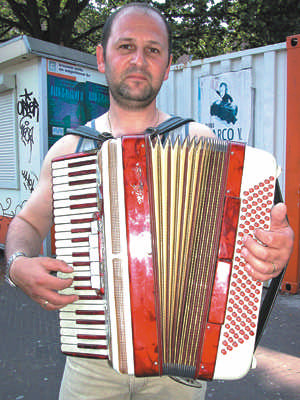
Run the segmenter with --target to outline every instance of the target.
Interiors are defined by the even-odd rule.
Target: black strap
[[[107,140],[113,138],[113,137],[110,133],[106,132],[100,132],[93,128],[86,126],[80,126],[76,128],[68,128],[66,132],[66,136],[68,134],[72,134],[77,135],[81,137],[93,140],[97,142],[99,147],[101,147],[102,143]]]
[[[285,273],[286,267],[285,267],[278,276],[272,279],[263,300],[260,310],[256,335],[254,351],[256,349],[261,339],[262,335],[270,316],[278,294],[280,290],[282,281]],[[275,204],[283,202],[283,198],[278,180],[276,180],[275,194],[274,199]]]
[[[171,117],[167,120],[163,122],[156,127],[150,127],[146,129],[146,134],[150,134],[151,138],[155,137],[156,136],[160,136],[165,134],[181,126],[193,121],[193,119],[187,118],[183,118],[178,116],[175,116]]]
[[[152,138],[159,135],[160,136],[164,135],[173,130],[189,122],[193,121],[192,119],[179,117],[180,116],[174,116],[163,122],[156,127],[150,127],[146,129],[145,133],[150,135]],[[85,138],[94,140],[98,142],[98,147],[101,147],[102,143],[108,139],[114,138],[111,134],[106,132],[100,132],[93,128],[86,126],[80,126],[76,128],[68,128],[65,134],[72,134],[80,136]]]

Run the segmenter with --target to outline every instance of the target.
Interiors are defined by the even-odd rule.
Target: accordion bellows
[[[108,345],[108,355],[114,369],[120,372],[138,376],[167,375],[206,379],[237,379],[245,375],[251,366],[262,290],[261,282],[253,281],[244,270],[244,262],[241,255],[244,234],[252,234],[257,227],[269,228],[277,168],[274,158],[266,152],[240,144],[223,142],[213,139],[201,139],[161,143],[159,139],[151,140],[147,136],[128,137],[106,141],[97,155],[98,175],[98,216],[99,260],[105,279],[105,314]]]

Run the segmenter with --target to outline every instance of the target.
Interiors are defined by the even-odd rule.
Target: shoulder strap
[[[155,137],[156,136],[160,136],[165,134],[172,130],[173,130],[189,122],[195,121],[193,119],[189,118],[183,118],[178,116],[174,116],[172,117],[171,117],[167,120],[163,122],[156,127],[150,127],[146,129],[146,133],[150,134],[151,138]]]
[[[101,146],[103,142],[109,139],[113,138],[113,137],[110,133],[106,132],[100,132],[93,128],[86,126],[80,126],[76,128],[68,128],[66,132],[66,134],[72,134],[77,135],[81,137],[97,141],[98,142],[98,146]]]
[[[150,127],[146,129],[145,133],[150,134],[151,138],[159,135],[160,136],[165,134],[172,130],[173,130],[189,122],[193,121],[193,119],[187,118],[183,118],[178,116],[174,116],[163,122],[156,127]],[[113,138],[112,134],[105,132],[100,132],[93,128],[86,126],[80,126],[76,128],[68,128],[65,134],[72,134],[97,141],[100,147],[105,140]]]

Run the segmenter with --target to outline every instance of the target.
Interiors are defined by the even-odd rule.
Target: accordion
[[[256,228],[268,229],[278,169],[275,160],[269,153],[243,144],[224,142],[207,138],[162,143],[158,138],[141,135],[107,140],[98,151],[70,155],[53,160],[52,167],[56,256],[73,266],[73,285],[60,293],[77,293],[80,300],[60,310],[61,346],[63,353],[90,357],[109,358],[113,368],[119,372],[137,376],[169,375],[195,379],[239,379],[247,373],[252,363],[263,284],[250,278],[244,270],[245,263],[241,255],[244,235],[253,235]]]

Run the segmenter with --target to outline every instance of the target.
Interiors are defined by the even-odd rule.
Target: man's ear
[[[172,55],[171,53],[169,63],[165,73],[164,80],[165,82],[168,78],[172,62]]]
[[[98,69],[100,72],[105,73],[105,65],[104,58],[103,49],[102,45],[98,45],[96,49],[96,53]]]

